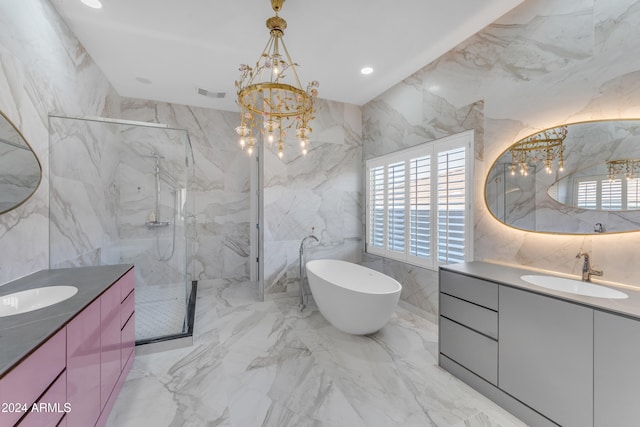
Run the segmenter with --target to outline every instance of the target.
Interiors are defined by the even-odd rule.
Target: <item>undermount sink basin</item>
[[[557,291],[586,296],[593,297],[615,299],[627,299],[628,295],[620,291],[592,283],[576,280],[551,276],[541,275],[522,275],[521,279],[534,285]]]
[[[73,286],[59,285],[61,286],[51,286],[32,289],[21,291],[6,295],[0,297],[0,317],[4,317],[28,312],[44,308],[63,301],[72,297],[78,292],[77,288]]]

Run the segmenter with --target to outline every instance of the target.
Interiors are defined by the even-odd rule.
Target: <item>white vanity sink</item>
[[[38,288],[17,292],[0,297],[0,317],[4,317],[28,312],[47,307],[54,304],[61,302],[74,296],[79,290],[73,286],[59,285],[61,286],[51,286]]]
[[[551,276],[541,275],[522,275],[521,279],[534,285],[557,291],[586,296],[593,297],[615,299],[625,299],[629,296],[621,291],[588,282]]]

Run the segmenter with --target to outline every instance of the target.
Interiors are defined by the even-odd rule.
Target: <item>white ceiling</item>
[[[239,76],[238,65],[256,62],[269,37],[264,21],[274,14],[269,0],[102,0],[103,9],[91,9],[77,0],[50,0],[121,96],[236,111],[234,82]],[[288,0],[279,15],[289,23],[284,38],[293,60],[299,64],[298,74],[303,85],[312,80],[320,81],[320,98],[362,105],[437,58],[523,1],[514,0]],[[197,94],[197,88],[227,92],[225,99],[215,99]],[[374,67],[374,73],[364,77],[359,71],[364,66]]]

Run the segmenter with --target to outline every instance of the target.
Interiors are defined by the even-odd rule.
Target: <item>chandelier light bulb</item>
[[[305,155],[307,154],[307,150],[305,147],[302,151],[302,154]]]
[[[283,157],[283,150],[284,144],[282,140],[282,138],[279,142],[278,147],[278,156],[281,160]]]
[[[246,142],[244,138],[245,137],[241,137],[239,141],[241,147],[243,150],[246,144]]]
[[[247,151],[249,155],[252,155],[253,153],[253,147],[250,146]]]

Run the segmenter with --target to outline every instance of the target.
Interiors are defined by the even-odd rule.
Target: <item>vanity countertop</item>
[[[625,299],[615,299],[592,297],[557,291],[537,286],[524,281],[520,276],[525,275],[543,275],[574,279],[579,281],[580,277],[572,276],[537,270],[508,266],[486,262],[476,261],[464,263],[441,266],[442,269],[481,279],[491,281],[499,284],[518,288],[559,299],[614,313],[629,316],[640,320],[640,290],[625,286],[620,286],[602,281],[592,279],[592,283],[622,291],[629,296]]]
[[[78,288],[78,292],[72,297],[66,300],[50,306],[29,312],[0,318],[0,378],[68,323],[74,317],[134,266],[130,264],[42,270],[0,286],[0,296],[29,289],[59,285],[70,285]]]

